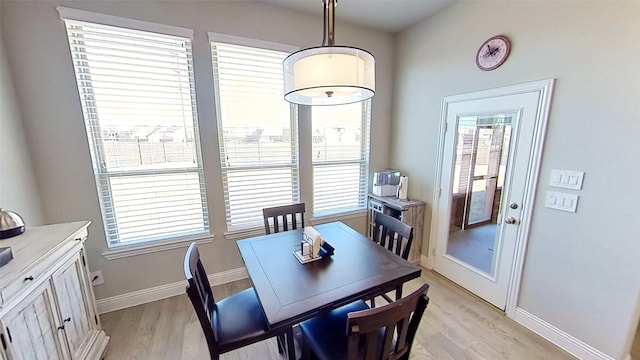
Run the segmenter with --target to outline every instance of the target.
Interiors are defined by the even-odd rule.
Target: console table
[[[0,247],[11,247],[14,259],[0,268],[0,359],[16,360],[21,359],[99,359],[103,357],[109,338],[101,328],[96,309],[95,300],[87,266],[84,244],[87,238],[89,221],[32,227],[28,227],[25,233],[12,238],[0,241]]]

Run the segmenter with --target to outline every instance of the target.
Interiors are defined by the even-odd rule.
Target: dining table
[[[371,240],[342,222],[332,222],[314,226],[324,240],[334,248],[334,254],[315,261],[303,264],[294,255],[294,251],[300,249],[303,236],[303,229],[294,230],[253,237],[238,241],[237,244],[251,282],[262,307],[269,329],[289,327],[311,318],[323,312],[331,310],[360,299],[368,299],[393,290],[409,280],[420,277],[421,269]],[[292,360],[293,334],[289,331],[287,337],[289,357]]]

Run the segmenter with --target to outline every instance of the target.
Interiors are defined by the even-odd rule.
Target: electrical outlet
[[[95,286],[104,284],[104,280],[103,276],[102,271],[96,271],[90,273],[90,278],[92,286]]]

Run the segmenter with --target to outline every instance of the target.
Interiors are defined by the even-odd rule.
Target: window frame
[[[361,102],[361,129],[360,160],[336,160],[314,161],[313,156],[310,160],[314,174],[312,177],[312,195],[315,200],[315,171],[316,167],[320,167],[336,165],[342,165],[359,164],[360,168],[359,175],[363,182],[359,183],[358,206],[353,208],[322,211],[316,211],[316,204],[314,200],[312,210],[312,218],[333,218],[342,214],[350,214],[356,212],[367,211],[367,202],[369,190],[369,177],[371,149],[370,145],[371,141],[372,98]],[[311,109],[311,127],[313,130],[313,112]]]
[[[236,171],[243,171],[273,169],[291,169],[292,178],[298,179],[291,182],[293,202],[300,202],[302,197],[301,190],[301,175],[300,170],[301,164],[299,130],[298,122],[299,120],[298,105],[289,104],[289,119],[291,146],[290,150],[291,156],[291,163],[267,164],[263,165],[255,164],[226,165],[227,153],[224,135],[224,127],[221,113],[220,84],[215,80],[218,75],[218,63],[214,61],[213,52],[214,43],[222,43],[280,52],[291,53],[297,51],[298,47],[285,44],[254,39],[213,32],[208,32],[209,44],[212,56],[211,61],[212,66],[216,119],[216,125],[218,133],[220,166],[223,188],[226,232],[225,236],[232,239],[245,237],[242,235],[257,235],[264,227],[262,220],[249,223],[233,224],[230,206],[229,173]]]
[[[103,134],[93,91],[83,93],[82,88],[94,89],[92,84],[87,85],[84,81],[89,79],[83,78],[83,74],[76,71],[77,66],[87,66],[87,64],[76,64],[80,60],[73,55],[73,44],[68,41],[74,76],[84,120],[91,159],[107,247],[107,251],[103,254],[108,260],[130,256],[182,247],[194,241],[200,244],[213,241],[209,216],[203,160],[195,90],[195,77],[193,65],[193,30],[189,29],[91,12],[58,6],[57,9],[61,19],[65,24],[68,39],[70,40],[69,26],[79,22],[95,26],[106,26],[124,30],[133,30],[183,39],[189,44],[186,51],[188,81],[191,89],[190,102],[191,114],[189,123],[193,126],[193,142],[195,163],[187,165],[171,164],[165,168],[116,169],[108,170],[104,140],[109,138]],[[113,193],[111,179],[135,176],[178,174],[196,174],[198,179],[202,216],[202,230],[174,232],[148,236],[141,239],[122,242],[118,233],[118,219],[113,211]],[[110,235],[111,228],[115,225],[116,235]],[[93,112],[87,109],[95,109]]]

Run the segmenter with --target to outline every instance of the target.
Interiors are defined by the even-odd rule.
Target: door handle
[[[508,217],[503,221],[507,224],[517,224],[518,222],[516,218],[510,216]]]

